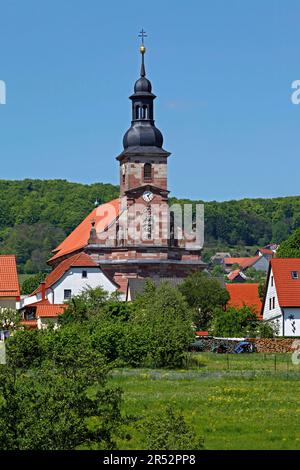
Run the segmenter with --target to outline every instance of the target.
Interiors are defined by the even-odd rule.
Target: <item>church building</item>
[[[123,137],[123,150],[117,158],[119,167],[120,187],[119,198],[95,208],[77,228],[55,249],[49,263],[54,269],[66,259],[79,253],[85,253],[100,268],[102,273],[117,286],[120,291],[126,293],[129,278],[185,278],[189,273],[205,269],[205,265],[201,259],[201,244],[191,229],[181,223],[184,219],[184,215],[169,208],[167,170],[170,153],[163,148],[163,135],[155,125],[154,114],[154,101],[156,97],[152,91],[152,83],[146,78],[145,61],[145,47],[143,42],[140,48],[141,58],[140,76],[134,86],[134,92],[130,97],[132,108],[132,124]]]

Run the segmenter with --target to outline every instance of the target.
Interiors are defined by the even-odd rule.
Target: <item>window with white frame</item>
[[[296,280],[299,279],[299,272],[297,271],[292,271],[291,274],[292,279]]]
[[[65,289],[64,292],[64,300],[66,301],[71,299],[72,295],[72,290],[70,289]]]

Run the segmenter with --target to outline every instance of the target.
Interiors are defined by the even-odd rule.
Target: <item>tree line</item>
[[[90,213],[95,206],[96,200],[100,205],[119,196],[119,187],[114,185],[99,183],[88,185],[69,182],[65,180],[34,180],[27,179],[20,181],[0,180],[0,253],[16,253],[20,272],[33,273],[48,270],[46,261],[55,247]],[[278,243],[287,238],[290,233],[300,226],[300,196],[269,199],[247,199],[222,202],[213,201],[207,202],[172,198],[169,203],[192,203],[195,208],[195,203],[205,203],[205,243],[207,247],[249,247],[262,246],[272,241]]]

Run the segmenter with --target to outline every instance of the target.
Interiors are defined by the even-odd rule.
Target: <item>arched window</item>
[[[150,163],[145,163],[144,166],[144,179],[147,180],[151,180],[152,178],[152,167]]]
[[[135,119],[139,119],[140,115],[140,106],[137,105],[135,108]]]
[[[143,111],[142,118],[144,119],[148,119],[148,109],[146,105],[144,105],[142,109]]]

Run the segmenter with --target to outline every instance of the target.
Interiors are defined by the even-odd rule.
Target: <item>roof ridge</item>
[[[120,197],[110,200],[93,209],[67,236],[52,252],[52,257],[47,261],[51,262],[67,254],[69,254],[78,250],[82,250],[88,243],[91,227],[91,220],[95,219],[98,226],[98,231],[102,233],[102,231],[111,224],[112,220],[116,219],[120,212]],[[111,210],[108,209],[110,205]]]

